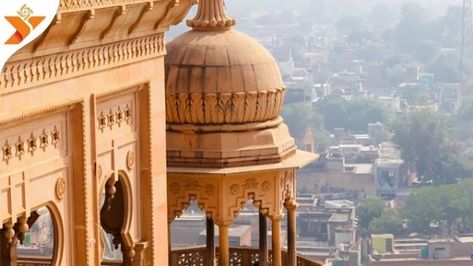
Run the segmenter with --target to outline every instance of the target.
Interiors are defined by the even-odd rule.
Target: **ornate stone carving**
[[[116,121],[119,127],[120,127],[122,122],[123,122],[124,118],[124,114],[123,111],[119,105],[118,108],[116,112],[115,113]]]
[[[20,161],[25,152],[25,147],[24,142],[21,138],[21,136],[19,136],[17,142],[15,143],[16,151],[16,156],[17,156]]]
[[[132,111],[128,102],[125,106],[121,105],[110,107],[105,110],[107,111],[101,110],[97,118],[98,123],[98,127],[102,133],[107,126],[111,131],[115,128],[120,128],[123,122],[126,122],[127,124],[131,124],[132,118]]]
[[[135,164],[136,159],[136,155],[135,154],[133,151],[128,151],[126,158],[126,163],[128,170],[132,170]]]
[[[196,191],[200,192],[202,187],[202,185],[195,179],[189,179],[184,182],[183,187],[186,191]]]
[[[214,185],[210,184],[207,184],[204,186],[204,190],[203,188],[204,193],[208,195],[209,196],[213,195],[215,193],[215,189],[216,190]]]
[[[18,239],[20,242],[20,244],[23,244],[24,238],[26,233],[29,229],[29,227],[27,223],[27,220],[25,216],[22,216],[18,218],[18,226],[17,224],[18,232]]]
[[[55,192],[57,199],[62,200],[66,191],[66,182],[64,178],[61,177],[57,179],[55,187]]]
[[[58,145],[60,140],[60,133],[57,127],[58,126],[54,126],[54,128],[52,132],[51,133],[51,142],[54,146],[56,149]]]
[[[103,133],[103,131],[107,124],[107,121],[105,116],[102,111],[101,113],[100,111],[100,114],[98,118],[98,124],[99,128]]]
[[[43,131],[41,135],[39,136],[40,146],[44,151],[49,144],[48,133],[47,135],[46,130],[43,129]]]
[[[281,184],[280,182],[281,188],[281,200],[283,203],[288,200],[292,198],[294,198],[294,188],[295,190],[294,183],[294,178],[293,171],[286,170],[284,173],[283,177],[281,179]]]
[[[272,185],[270,181],[265,181],[263,182],[261,187],[263,192],[267,192],[271,191],[272,187]]]
[[[74,77],[87,72],[96,71],[134,62],[152,56],[161,56],[164,52],[164,43],[163,34],[156,34],[139,38],[126,40],[114,43],[63,53],[53,54],[28,60],[19,61],[6,64],[2,73],[0,73],[0,89],[17,88],[23,88],[28,86],[39,85],[54,80]]]
[[[242,185],[243,189],[247,190],[250,189],[257,189],[259,184],[260,183],[256,182],[256,179],[254,178],[248,178],[250,179],[246,179],[244,184]]]
[[[241,92],[231,93],[166,93],[166,100],[167,110],[166,114],[168,123],[175,124],[194,124],[198,125],[207,124],[230,124],[239,123],[260,122],[274,119],[278,117],[281,109],[282,100],[284,93],[284,88],[275,90],[263,91],[255,93],[245,93]]]
[[[11,222],[9,222],[3,225],[4,229],[4,235],[7,240],[7,243],[10,244],[13,242],[13,239],[15,235],[15,230],[14,232],[13,226]]]
[[[225,9],[221,1],[203,1],[201,0],[199,6],[197,14],[195,18],[191,20],[187,20],[187,25],[194,28],[194,30],[217,30],[228,29],[236,24],[235,20],[227,17],[225,13]]]
[[[13,155],[12,150],[12,148],[7,139],[5,142],[5,143],[2,148],[3,155],[3,159],[7,164],[11,158],[12,160]]]
[[[33,132],[31,132],[31,134],[27,141],[28,143],[28,151],[33,157],[35,150],[36,152],[37,146],[37,141],[36,137],[35,137]]]
[[[124,118],[127,124],[130,124],[131,122],[132,117],[132,113],[131,109],[128,104],[127,104],[124,110]]]
[[[112,129],[114,124],[115,124],[115,113],[111,110],[113,109],[110,109],[108,114],[107,117],[107,124],[110,128],[111,129]]]
[[[6,163],[13,159],[22,160],[24,156],[28,153],[33,157],[38,147],[45,151],[49,144],[53,144],[54,148],[59,149],[61,136],[59,129],[62,125],[59,123],[57,123],[53,126],[46,128],[39,128],[32,132],[21,132],[17,134],[17,135],[5,140],[3,146],[1,146],[2,156],[2,160]],[[48,132],[50,132],[51,140],[49,139],[50,137]],[[39,135],[35,136],[35,133]]]
[[[231,195],[235,195],[239,193],[240,191],[240,186],[238,184],[234,184],[230,186],[230,193]]]
[[[68,12],[75,11],[84,10],[92,8],[102,8],[117,5],[137,4],[142,3],[149,3],[149,0],[61,0],[59,8],[59,12]]]

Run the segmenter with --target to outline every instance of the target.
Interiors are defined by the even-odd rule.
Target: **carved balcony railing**
[[[52,265],[51,258],[37,257],[22,257],[17,259],[17,266],[50,266]]]
[[[170,261],[170,265],[180,265],[184,266],[188,265],[199,266],[205,266],[207,259],[207,251],[206,247],[200,246],[190,248],[173,250],[171,253]],[[255,248],[239,247],[232,247],[230,250],[230,266],[249,266],[258,265],[259,261],[259,250]],[[302,256],[297,256],[297,266],[321,266],[321,263]],[[286,259],[287,253],[283,249],[282,256],[283,266]],[[219,259],[218,249],[216,250],[217,263]],[[271,252],[269,252],[269,259],[271,263]]]
[[[17,266],[53,266],[51,258],[37,257],[22,257],[17,259]],[[101,266],[120,266],[124,264],[122,262],[108,261],[107,262],[103,262],[102,261]],[[191,265],[193,264],[188,264]]]

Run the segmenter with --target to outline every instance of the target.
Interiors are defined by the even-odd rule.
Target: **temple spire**
[[[193,28],[194,30],[209,31],[227,30],[236,24],[235,20],[227,17],[223,0],[199,0],[199,4],[197,14],[195,18],[187,21],[187,25]]]

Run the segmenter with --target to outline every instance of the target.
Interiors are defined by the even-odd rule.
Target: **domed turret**
[[[294,153],[296,148],[294,142],[280,116],[284,95],[284,87],[279,69],[273,57],[264,47],[251,37],[231,29],[236,22],[225,15],[222,1],[201,1],[196,17],[186,23],[194,29],[179,36],[167,45],[166,70],[166,102],[167,142],[167,157],[169,166],[215,167],[239,166],[278,162]]]

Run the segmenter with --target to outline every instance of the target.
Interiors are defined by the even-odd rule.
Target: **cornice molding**
[[[5,67],[2,73],[0,73],[0,95],[5,94],[35,86],[44,85],[50,83],[112,68],[164,55],[165,51],[164,38],[163,34],[141,37],[100,46],[45,56],[9,63]]]

